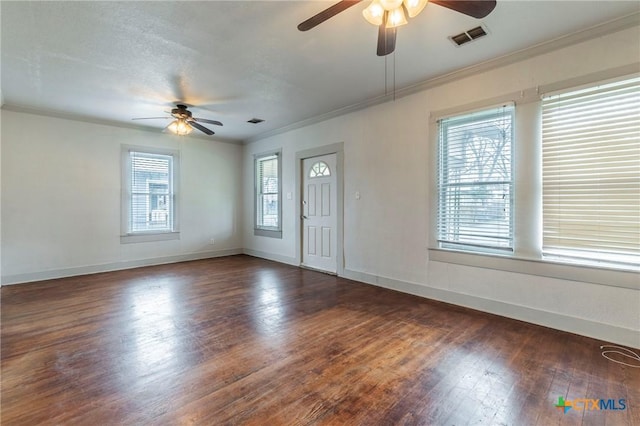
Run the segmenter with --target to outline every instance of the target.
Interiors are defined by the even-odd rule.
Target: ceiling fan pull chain
[[[396,59],[395,57],[396,55],[394,51],[393,56],[393,101],[397,100],[396,99]]]
[[[387,60],[387,56],[384,57],[385,65],[385,71],[384,75],[385,85],[385,93],[384,91],[385,97],[388,95],[388,80],[387,71],[388,67]]]

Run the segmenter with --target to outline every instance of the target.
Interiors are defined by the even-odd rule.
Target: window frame
[[[254,235],[258,236],[282,239],[282,205],[283,201],[282,196],[282,151],[279,149],[258,154],[254,154],[253,169],[254,193],[254,209],[253,213],[254,221]],[[259,225],[258,220],[258,215],[260,199],[262,195],[259,191],[260,189],[258,183],[259,163],[273,157],[277,158],[277,167],[278,185],[277,189],[278,209],[277,215],[278,217],[278,225],[274,227],[269,226]]]
[[[308,171],[307,176],[309,179],[313,179],[331,176],[331,170],[325,161],[318,161],[312,165]],[[315,173],[315,175],[311,176],[312,173]],[[317,168],[316,170],[316,166],[318,166]]]
[[[515,145],[515,104],[511,102],[506,102],[499,105],[495,105],[449,115],[445,117],[440,117],[437,121],[437,160],[437,186],[438,190],[436,235],[438,248],[457,250],[473,253],[485,253],[506,254],[513,253],[514,227],[514,195],[515,183],[513,153]],[[485,120],[489,117],[498,117],[502,108],[502,115],[508,115],[511,122],[511,130],[509,150],[509,180],[501,183],[488,180],[450,184],[443,176],[444,171],[442,168],[449,163],[444,158],[443,147],[449,144],[449,139],[443,140],[444,127],[467,124],[480,120]],[[441,222],[441,213],[447,208],[442,206],[446,196],[440,191],[441,187],[448,188],[452,186],[461,187],[470,187],[489,184],[506,184],[509,188],[509,207],[508,230],[510,246],[506,247],[480,245],[469,242],[457,242],[440,240]],[[451,215],[447,214],[447,218],[451,218]]]
[[[180,151],[175,149],[128,145],[122,144],[121,147],[121,225],[120,240],[121,244],[148,242],[172,240],[176,240],[180,238],[180,224],[179,220],[180,200]],[[130,152],[137,152],[142,154],[157,155],[163,155],[172,157],[171,177],[172,183],[171,187],[172,205],[172,229],[136,231],[132,231],[130,222],[132,201],[131,203],[132,162]]]
[[[566,241],[568,232],[561,226],[562,220],[545,219],[544,214],[542,219],[543,231],[542,257],[546,259],[554,259],[561,262],[592,265],[600,264],[617,269],[623,269],[640,263],[640,253],[623,254],[620,239],[613,238],[614,246],[608,247],[604,240],[597,237],[606,239],[610,236],[604,232],[597,231],[591,234],[581,234],[579,229],[579,237],[589,237],[588,244],[599,244],[599,249],[585,247]],[[544,115],[545,111],[552,118],[548,121],[553,121],[558,113],[566,114],[568,109],[570,115],[580,111],[596,97],[598,108],[602,108],[621,90],[625,90],[619,83],[632,84],[637,87],[640,83],[640,75],[605,80],[541,94],[541,107]],[[546,166],[553,167],[553,172],[548,172],[546,179],[543,171],[542,196],[557,197],[558,191],[548,188],[545,193],[545,184],[551,183],[562,186],[568,185],[566,175],[552,176],[556,173],[567,173],[567,168],[562,167],[558,168],[554,162],[572,160],[577,158],[575,150],[569,156],[557,153],[558,148],[563,146],[552,140],[552,135],[545,140],[545,123],[543,119],[542,126],[542,166],[545,167],[545,155],[550,159]],[[603,205],[598,204],[598,197],[594,197],[594,193],[603,196],[611,195],[621,196],[621,192],[606,191],[606,195],[599,189],[595,189],[593,193],[587,193],[587,200],[584,196],[580,197],[583,202],[592,202],[587,209],[580,211],[582,215],[598,211]],[[600,168],[594,173],[603,179],[602,168],[612,171],[609,167],[610,158],[605,161],[591,153],[590,165],[597,164]],[[588,224],[597,227],[606,227],[614,224],[611,220],[592,217]],[[586,135],[590,138],[612,124],[604,125],[596,119],[596,123],[588,123],[599,127]],[[563,215],[562,208],[552,210],[566,220],[576,220],[576,214]],[[544,238],[545,233],[557,232],[558,241],[552,243]],[[607,141],[612,137],[621,137],[620,130],[615,128],[606,133]],[[567,122],[562,122],[561,126],[551,123],[546,127],[547,131],[558,131]],[[557,102],[565,102],[571,98],[570,105],[563,111],[557,107]],[[622,155],[610,150],[605,153],[614,156],[615,161],[621,161]],[[578,139],[579,149],[584,149],[588,144]],[[619,120],[624,115],[614,115],[615,120]],[[628,112],[634,110],[615,110],[616,114],[622,111]],[[616,180],[620,179],[620,174],[613,174]],[[578,195],[579,191],[573,191],[570,195]],[[566,139],[561,136],[561,142],[566,143]],[[621,122],[615,121],[615,125],[620,126]],[[576,137],[576,133],[571,133],[572,138]],[[545,143],[548,150],[545,154]],[[629,125],[630,120],[623,123]],[[579,180],[581,184],[587,180]],[[620,214],[620,209],[614,213]],[[576,172],[572,168],[571,173]]]
[[[492,98],[431,113],[429,121],[429,199],[430,204],[428,250],[430,261],[434,261],[518,273],[639,290],[638,270],[603,264],[574,263],[542,256],[542,96],[547,93],[577,88],[581,86],[602,84],[605,80],[631,78],[639,74],[630,67],[620,67],[537,87],[533,87]],[[437,241],[438,171],[437,159],[438,149],[438,120],[445,117],[490,107],[512,101],[516,109],[513,159],[514,175],[514,253],[486,253],[440,248]]]

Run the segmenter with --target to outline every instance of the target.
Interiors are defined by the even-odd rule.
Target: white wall
[[[211,256],[240,252],[242,228],[238,220],[241,216],[241,146],[196,138],[182,138],[157,132],[124,128],[2,110],[2,163],[1,167],[2,199],[1,226],[3,231],[1,246],[2,280],[4,284]],[[180,198],[180,240],[126,244],[120,244],[121,144],[163,147],[179,149],[181,154]],[[215,245],[210,245],[210,238],[215,238]]]
[[[246,146],[244,153],[244,201],[246,206],[244,220],[244,247],[248,253],[296,264],[294,200],[283,199],[283,236],[281,240],[254,236],[251,231],[253,224],[252,154],[282,147],[283,159],[283,193],[295,192],[295,152],[344,141],[344,246],[345,276],[367,282],[533,322],[602,339],[640,347],[640,291],[634,289],[579,282],[430,261],[427,249],[429,238],[429,121],[430,113],[475,103],[538,86],[547,85],[640,62],[640,27],[634,27],[454,81],[390,102],[258,141]],[[360,191],[361,200],[354,198],[355,191]]]

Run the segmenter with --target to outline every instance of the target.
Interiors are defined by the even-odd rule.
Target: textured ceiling
[[[334,3],[322,1],[288,1],[74,2],[1,2],[1,91],[4,104],[9,107],[161,129],[169,122],[164,120],[131,121],[131,117],[162,117],[177,101],[190,105],[195,116],[223,121],[224,127],[211,127],[219,138],[237,140],[251,139],[303,121],[379,97],[394,84],[393,67],[395,62],[395,88],[402,88],[640,11],[639,1],[520,1],[498,0],[497,8],[488,16],[480,21],[432,4],[398,32],[396,53],[384,59],[375,55],[377,29],[366,22],[361,14],[366,2],[351,8],[310,31],[298,32],[297,24]],[[490,35],[459,48],[446,38],[483,23]],[[254,116],[267,120],[259,125],[245,123]]]

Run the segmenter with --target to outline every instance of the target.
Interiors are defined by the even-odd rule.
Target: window
[[[616,70],[608,74],[612,79],[585,85],[588,77],[532,88],[506,95],[502,99],[508,106],[496,109],[483,109],[478,103],[469,107],[475,113],[465,113],[458,108],[432,113],[431,204],[438,207],[433,209],[429,256],[430,260],[630,288],[638,289],[637,273],[640,269],[640,76],[625,77]],[[603,74],[598,72],[591,81],[597,81]],[[518,99],[518,108],[513,101],[507,99]]]
[[[543,220],[543,256],[568,260],[584,260],[634,265],[640,264],[640,77],[542,97]]]
[[[513,220],[512,216],[513,192],[512,154],[514,105],[506,105],[501,107],[443,119],[439,121],[438,190],[438,207],[437,230],[439,247],[476,251],[513,251]]]
[[[319,161],[319,162],[314,163],[310,169],[309,174],[309,178],[324,177],[330,176],[331,172],[328,165],[323,161]]]
[[[122,181],[123,197],[123,233],[122,242],[141,242],[177,238],[178,225],[177,220],[176,192],[179,161],[179,155],[177,151],[125,146],[123,150],[123,177]]]
[[[259,155],[255,157],[255,235],[281,238],[281,184],[280,177],[281,173],[280,152]]]

